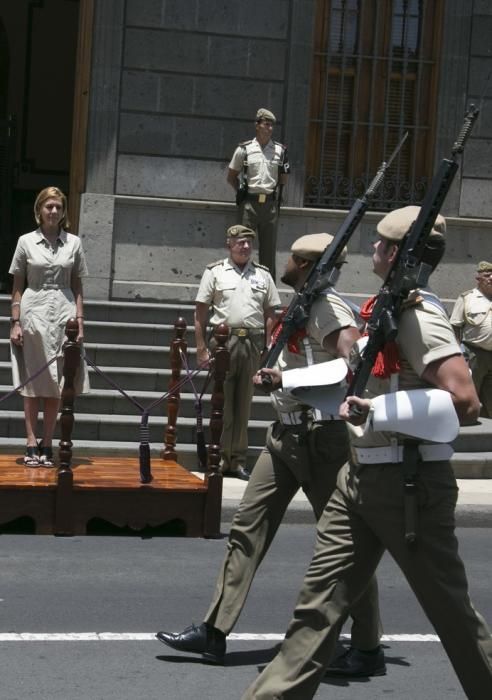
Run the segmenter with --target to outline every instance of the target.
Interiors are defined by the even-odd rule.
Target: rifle
[[[409,133],[405,133],[388,161],[382,163],[374,178],[362,197],[355,200],[350,211],[338,230],[333,240],[326,248],[317,264],[312,267],[300,291],[296,292],[285,314],[280,331],[274,335],[261,363],[263,368],[272,368],[277,360],[282,350],[292,333],[306,325],[312,305],[317,297],[329,286],[333,286],[336,282],[339,273],[336,267],[337,260],[366,212],[373,197],[384,178],[386,172],[407,138]],[[266,374],[264,380],[265,385],[269,383]]]
[[[418,215],[408,232],[377,296],[367,327],[369,338],[354,373],[346,395],[362,396],[377,356],[387,342],[395,339],[397,332],[397,323],[402,305],[411,290],[427,286],[428,279],[432,271],[431,266],[423,262],[424,251],[436,219],[458,169],[457,155],[462,153],[467,139],[479,114],[479,111],[472,103],[465,115],[463,124],[457,139],[451,148],[451,159],[443,159],[437,172],[433,178]],[[360,411],[353,405],[350,412],[354,415],[360,415]]]

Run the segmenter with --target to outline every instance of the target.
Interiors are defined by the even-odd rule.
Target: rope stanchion
[[[139,430],[140,440],[139,450],[140,472],[140,478],[142,483],[148,483],[152,482],[150,451],[150,429],[148,423],[150,412],[170,397],[171,390],[166,392],[160,397],[154,400],[146,408],[136,399],[130,395],[97,366],[84,351],[83,357],[89,366],[91,366],[98,375],[136,407],[141,414],[141,418]],[[172,391],[174,392],[178,391],[188,382],[189,382],[202,371],[208,368],[206,362],[201,364],[173,386]]]
[[[140,478],[142,483],[149,483],[152,479],[150,453],[150,441],[149,414],[169,397],[171,392],[167,391],[161,396],[153,401],[146,407],[135,398],[129,394],[106,374],[96,364],[88,355],[84,347],[81,347],[82,358],[104,381],[118,392],[137,408],[141,415],[139,431],[140,441],[139,451],[140,459]],[[0,404],[18,393],[22,388],[42,374],[52,364],[64,355],[57,354],[24,381],[6,394],[0,397]],[[209,363],[205,362],[191,371],[186,363],[186,375],[173,386],[172,391],[179,391],[186,383],[190,382],[197,397],[197,393],[192,380],[201,372],[206,369],[210,375]],[[69,464],[70,458],[67,453],[63,460],[65,465]],[[65,440],[65,448],[69,449],[69,440]]]
[[[210,367],[209,368],[202,390],[199,395],[193,380],[190,377],[190,371],[185,354],[181,352],[181,360],[193,391],[195,398],[195,402],[194,406],[195,410],[197,427],[196,434],[196,441],[198,464],[199,471],[207,472],[208,455],[203,427],[203,420],[202,399],[209,385],[212,373]]]

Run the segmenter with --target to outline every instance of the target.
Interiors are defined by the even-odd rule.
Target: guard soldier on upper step
[[[276,245],[278,218],[283,186],[286,184],[289,171],[289,164],[286,146],[271,139],[276,117],[269,109],[261,108],[256,113],[256,136],[252,140],[241,142],[236,149],[229,165],[227,180],[236,192],[236,201],[238,208],[238,222],[257,231],[260,263],[268,267],[274,280],[276,279]]]

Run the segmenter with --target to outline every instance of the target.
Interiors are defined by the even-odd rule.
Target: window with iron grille
[[[406,131],[408,137],[399,155],[393,163],[373,205],[375,209],[385,210],[421,201],[433,171],[438,68],[444,0],[318,0],[317,6],[308,145],[306,160],[305,206],[333,208],[347,208],[364,192],[380,165],[390,154]]]

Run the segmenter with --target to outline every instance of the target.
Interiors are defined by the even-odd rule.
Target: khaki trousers
[[[260,334],[250,338],[246,337],[231,336],[228,346],[230,353],[230,366],[224,384],[223,432],[221,438],[222,448],[221,452],[222,460],[221,471],[226,472],[236,472],[239,466],[246,466],[248,443],[248,424],[254,387],[252,379],[259,367],[260,355],[260,348],[264,343],[264,336]]]
[[[238,222],[256,231],[259,259],[260,264],[264,265],[269,268],[274,281],[276,280],[276,248],[278,215],[277,204],[276,200],[268,200],[262,204],[254,200],[245,200],[240,205],[238,211]]]
[[[299,426],[286,427],[276,422],[270,427],[267,438],[267,446],[258,459],[231,527],[226,554],[218,579],[213,600],[205,618],[206,622],[229,634],[238,618],[246,600],[253,578],[275,535],[288,505],[301,485],[312,505],[316,520],[320,517],[326,503],[335,486],[338,471],[347,458],[348,442],[346,424],[340,421],[326,423],[314,424],[306,435],[299,431]],[[374,649],[379,643],[381,632],[376,579],[372,578],[364,594],[353,609],[352,644],[357,648],[364,650]]]
[[[246,692],[242,699],[269,700],[289,699],[306,700],[313,697],[334,652],[337,638],[350,606],[359,599],[365,582],[372,576],[386,547],[400,567],[440,638],[468,698],[474,700],[492,699],[492,640],[489,629],[470,603],[465,569],[458,553],[458,544],[454,531],[454,514],[457,496],[457,485],[450,465],[447,461],[422,464],[418,479],[419,509],[419,540],[415,549],[408,548],[404,541],[403,487],[401,465],[367,465],[363,467],[344,466],[340,471],[337,486],[318,524],[317,544],[284,642],[278,654]]]
[[[470,360],[470,365],[472,372],[472,376],[476,390],[482,404],[481,416],[492,418],[492,351],[488,351],[474,346],[468,345],[473,354]]]

